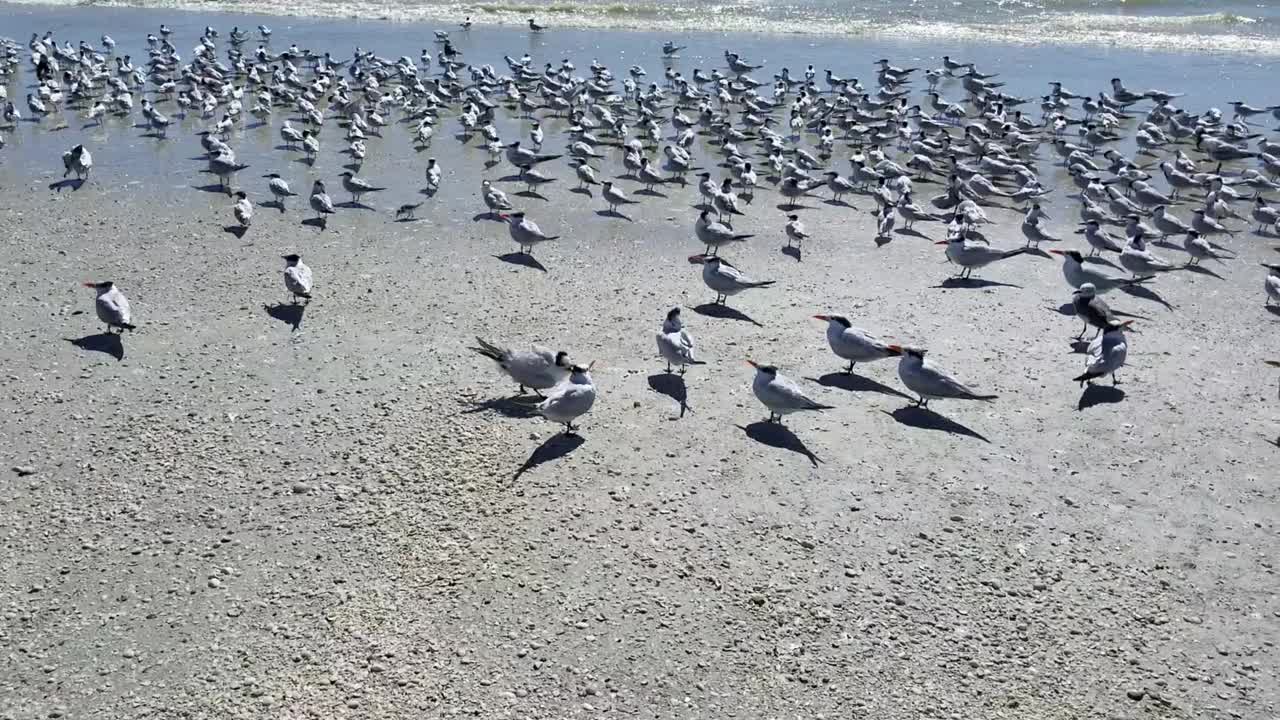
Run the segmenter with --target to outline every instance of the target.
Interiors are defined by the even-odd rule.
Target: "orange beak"
[[[936,241],[932,244],[939,245],[948,245],[950,241],[944,240],[942,241]]]
[[[757,363],[747,358],[746,363],[754,368],[758,368],[759,366]]]
[[[96,284],[92,282],[87,282],[87,281],[82,283],[83,286],[87,288],[96,288]]]
[[[817,319],[823,321],[829,321],[831,316],[823,314],[813,315],[813,319]]]
[[[886,347],[889,351],[896,355],[901,355],[903,352],[903,348],[899,345],[891,344]]]
[[[695,264],[705,264],[705,256],[700,254],[697,255],[693,255],[688,257],[688,262]]]
[[[1051,249],[1047,252],[1058,255],[1064,255],[1065,257],[1065,252],[1061,250],[1055,249]]]

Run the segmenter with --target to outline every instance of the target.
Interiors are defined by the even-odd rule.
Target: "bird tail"
[[[543,162],[558,159],[563,156],[559,154],[555,154],[553,155],[538,155],[536,159],[540,162]]]
[[[312,295],[308,292],[304,292],[300,293],[296,294],[308,300],[312,299]]]
[[[706,361],[694,360],[689,360],[684,364],[691,365],[706,365],[707,363]]]
[[[993,401],[999,397],[995,394],[971,394],[969,398],[976,400],[989,401],[987,402]]]
[[[551,236],[546,238],[547,241],[557,240],[562,236]]]
[[[1073,377],[1073,382],[1083,383],[1087,381],[1101,377],[1104,373],[1088,371],[1074,378]]]
[[[755,236],[752,234],[740,234],[738,235],[733,235],[732,238],[733,241],[744,241]]]
[[[468,348],[474,351],[497,362],[501,362],[505,354],[505,350],[482,339],[477,336],[476,340],[479,346]]]
[[[813,403],[808,409],[817,411],[821,411],[826,410],[835,409],[835,406],[822,404],[818,403]]]
[[[1007,251],[1002,254],[1002,258],[1007,258],[1026,253],[1030,251],[1030,247],[1023,247]]]
[[[778,281],[771,280],[766,281],[761,281],[749,283],[748,282],[747,287],[755,288],[759,288],[768,287],[773,285]]]
[[[132,324],[128,323],[122,323],[118,326],[131,331],[136,330],[136,326]]]

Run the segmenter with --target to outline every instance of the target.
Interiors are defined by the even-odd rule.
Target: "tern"
[[[1074,288],[1078,288],[1087,283],[1093,285],[1097,293],[1102,294],[1121,287],[1130,287],[1153,280],[1154,276],[1139,277],[1130,279],[1113,276],[1093,268],[1085,267],[1083,255],[1079,251],[1052,249],[1048,252],[1064,257],[1063,274],[1068,284]]]
[[[324,183],[320,180],[316,180],[313,184],[312,191],[309,200],[310,206],[317,214],[317,219],[323,220],[324,216],[335,212],[333,203],[326,191]]]
[[[919,396],[919,400],[914,404],[918,407],[927,407],[928,401],[932,398],[977,400],[990,401],[996,399],[996,394],[980,394],[967,387],[925,358],[927,350],[920,348],[889,345],[890,350],[900,355],[898,373],[901,380],[908,389]]]
[[[115,285],[112,281],[102,281],[100,282],[84,282],[84,286],[96,290],[95,308],[98,318],[106,325],[108,334],[114,328],[119,328],[122,335],[125,329],[132,331],[136,329],[135,325],[131,323],[132,317],[130,304],[127,298]]]
[[[1264,289],[1267,297],[1266,304],[1269,307],[1273,302],[1280,305],[1280,264],[1274,264],[1262,263],[1261,265],[1269,270],[1269,272],[1264,281]]]
[[[295,196],[298,194],[291,191],[286,181],[282,179],[280,175],[276,173],[271,173],[263,177],[269,178],[268,189],[276,199],[281,213],[285,212],[285,204],[286,198]]]
[[[622,190],[613,185],[612,181],[604,181],[602,184],[602,194],[608,205],[608,212],[617,214],[619,205],[635,203],[630,200]]]
[[[1201,237],[1198,232],[1191,230],[1186,235],[1184,239],[1184,248],[1190,257],[1187,263],[1188,266],[1199,265],[1203,259],[1214,259],[1222,262],[1230,257],[1219,253],[1208,241]]]
[[[359,204],[361,196],[365,194],[385,190],[386,188],[373,186],[365,180],[356,176],[351,171],[345,171],[340,176],[343,181],[343,186],[352,196],[352,204]]]
[[[803,241],[811,237],[800,220],[798,215],[792,214],[788,216],[788,221],[784,227],[784,232],[788,239],[787,243],[787,247],[791,247],[794,240],[796,247],[802,246]]]
[[[1158,272],[1162,272],[1174,270],[1176,266],[1159,257],[1146,248],[1142,233],[1137,233],[1120,253],[1119,260],[1120,265],[1135,277],[1142,275],[1148,276]]]
[[[834,406],[819,403],[808,397],[797,383],[779,373],[776,366],[760,364],[748,359],[748,364],[757,370],[752,383],[752,390],[757,398],[770,412],[767,422],[781,422],[784,415],[802,411],[819,411],[833,409]]]
[[[536,164],[557,159],[563,156],[556,154],[540,154],[522,147],[520,141],[516,141],[506,146],[506,157],[512,164],[518,167],[525,166],[532,166]]]
[[[727,305],[727,298],[748,289],[769,287],[777,282],[772,280],[764,281],[754,281],[745,276],[728,261],[718,256],[704,255],[695,255],[688,258],[690,263],[703,265],[702,278],[705,284],[717,294],[714,304]]]
[[[93,164],[91,153],[82,145],[78,144],[62,155],[65,170],[63,177],[73,172],[77,175],[77,179],[87,178]]]
[[[568,380],[557,387],[536,408],[547,419],[565,426],[565,435],[575,435],[577,429],[572,422],[590,411],[596,398],[597,391],[589,374],[590,367],[574,365],[569,370]]]
[[[692,339],[684,328],[681,317],[681,311],[678,307],[670,310],[667,314],[660,331],[656,335],[657,344],[660,355],[667,363],[666,373],[672,373],[672,365],[678,366],[680,375],[684,374],[688,365],[702,365],[707,363],[695,359],[693,353],[694,344]]]
[[[722,223],[710,219],[708,211],[702,209],[695,223],[695,234],[698,240],[706,246],[706,254],[716,255],[721,247],[734,242],[742,242],[754,236],[750,234],[737,234],[730,228]]]
[[[503,211],[514,209],[512,205],[503,191],[493,186],[491,182],[487,179],[482,181],[481,187],[482,197],[489,210],[490,216]]]
[[[820,314],[812,316],[816,319],[827,322],[826,337],[832,352],[838,357],[849,362],[848,367],[843,370],[843,374],[852,374],[855,364],[859,362],[871,362],[895,356],[899,353],[890,349],[890,346],[861,328],[854,327],[845,316],[833,314]]]
[[[982,243],[970,242],[961,234],[957,234],[948,240],[936,241],[935,245],[945,245],[947,259],[961,268],[958,277],[963,278],[971,278],[973,270],[984,267],[998,261],[1030,252],[1031,248],[1026,246],[1010,250],[1002,250],[990,247]]]
[[[1094,379],[1111,374],[1113,386],[1120,384],[1116,374],[1120,368],[1124,366],[1127,355],[1127,342],[1124,332],[1133,321],[1119,322],[1112,319],[1098,337],[1090,343],[1087,354],[1087,367],[1085,372],[1072,380],[1082,385],[1091,384]]]
[[[1084,326],[1076,338],[1081,339],[1090,326],[1096,327],[1100,332],[1107,328],[1114,315],[1108,305],[1097,295],[1095,286],[1091,283],[1085,283],[1074,291],[1072,297],[1072,306],[1077,317],[1084,322]]]
[[[240,226],[247,229],[250,225],[253,212],[253,206],[246,193],[242,191],[239,191],[234,194],[237,199],[233,206],[233,214]]]
[[[521,253],[531,257],[534,245],[545,242],[556,240],[561,236],[548,236],[531,220],[525,217],[525,212],[517,212],[509,214],[500,214],[499,218],[508,222],[510,237],[519,244]]]
[[[297,303],[299,296],[308,302],[312,299],[311,290],[313,285],[311,269],[301,261],[301,256],[297,254],[290,254],[281,256],[286,262],[286,266],[283,272],[284,283],[293,303]]]
[[[438,191],[442,176],[441,166],[437,162],[435,158],[429,158],[427,167],[425,171],[426,185],[426,189],[432,194]]]
[[[1091,220],[1085,223],[1084,235],[1091,248],[1090,256],[1097,255],[1104,251],[1116,252],[1118,253],[1124,251],[1124,245],[1118,238],[1102,228],[1097,220]]]
[[[548,390],[562,383],[569,375],[571,365],[567,351],[553,352],[536,344],[525,350],[511,350],[476,337],[478,347],[468,348],[498,363],[499,368],[520,386],[519,390],[522,395],[527,388],[532,390],[541,398],[543,390]]]

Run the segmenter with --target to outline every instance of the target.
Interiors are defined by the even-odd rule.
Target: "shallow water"
[[[559,28],[534,36],[516,27],[478,26],[468,32],[454,31],[453,40],[467,62],[490,63],[505,72],[502,55],[529,53],[539,65],[568,58],[583,72],[594,57],[622,73],[633,63],[646,68],[648,81],[663,81],[659,46],[672,37],[687,48],[672,64],[688,76],[696,69],[723,68],[723,50],[733,48],[749,60],[768,63],[756,76],[763,80],[786,65],[798,76],[809,63],[843,77],[873,81],[873,60],[885,56],[900,65],[934,67],[942,54],[973,61],[988,72],[1000,71],[1007,92],[1031,99],[1046,91],[1050,79],[1083,94],[1104,89],[1110,77],[1121,74],[1129,87],[1187,91],[1180,103],[1194,112],[1225,104],[1239,97],[1257,106],[1277,103],[1268,62],[1239,56],[958,41],[939,42],[875,37],[786,37],[757,33],[668,33]],[[117,39],[117,53],[144,57],[145,32],[167,22],[185,59],[204,26],[253,28],[263,22],[274,28],[273,47],[294,43],[317,52],[332,51],[336,57],[349,57],[355,47],[373,47],[381,56],[418,58],[422,47],[431,47],[430,24],[307,18],[283,18],[243,14],[168,12],[153,9],[0,5],[8,34],[22,40],[51,29],[60,40],[96,40],[104,31]],[[132,125],[140,115],[91,127],[67,112],[38,126],[28,122],[5,134],[9,146],[0,151],[0,184],[50,183],[61,175],[60,153],[80,141],[92,147],[98,168],[110,168],[113,181],[92,191],[110,194],[144,191],[159,197],[190,198],[201,196],[190,188],[212,182],[212,176],[199,174],[201,150],[193,134],[211,121],[190,116],[171,129],[168,141],[149,138]],[[465,182],[448,182],[434,203],[455,202],[475,206],[479,169],[486,155],[476,138],[464,146],[453,136],[459,130],[455,116],[444,115],[431,150],[419,156],[410,150],[409,130],[398,122],[385,130],[383,139],[373,138],[361,175],[394,189],[372,199],[385,207],[417,200],[427,155],[438,157],[447,172],[465,171]],[[254,195],[265,191],[264,172],[279,171],[297,192],[306,192],[314,178],[325,178],[336,201],[341,198],[337,175],[348,158],[335,152],[343,145],[339,129],[330,124],[322,131],[323,153],[314,168],[300,162],[301,153],[278,150],[281,108],[268,126],[244,125],[230,138],[242,161],[251,164],[238,183]],[[497,125],[504,138],[526,138],[528,123],[499,112]],[[548,119],[548,152],[557,152],[563,120]],[[1044,165],[1045,186],[1061,186],[1067,182],[1060,168]],[[964,91],[951,79],[940,87],[942,95],[959,101]],[[19,105],[26,92],[15,79],[8,90]],[[558,162],[550,171],[565,182],[573,173]],[[206,200],[213,206],[227,205],[225,196],[209,193]],[[487,175],[496,179],[510,174],[505,162]],[[602,164],[611,171],[621,165],[615,153]],[[1040,109],[1031,102],[1023,109],[1038,118]],[[20,82],[29,84],[32,76],[25,67]],[[835,168],[847,173],[847,163],[837,159]],[[49,132],[62,119],[68,128]],[[167,104],[161,106],[173,115],[177,108]]]
[[[247,12],[318,17],[382,18],[398,21],[430,21],[452,25],[467,15],[484,24],[523,24],[533,15],[553,27],[631,29],[680,33],[692,27],[710,31],[926,39],[945,42],[969,41],[1023,44],[1098,45],[1140,49],[1280,55],[1280,5],[1259,0],[911,0],[720,0],[710,3],[693,0],[557,0],[541,3],[513,0],[491,0],[479,2],[399,0],[300,0],[283,4],[268,0],[103,0],[84,4],[82,0],[54,0],[56,5],[139,6],[160,9]]]

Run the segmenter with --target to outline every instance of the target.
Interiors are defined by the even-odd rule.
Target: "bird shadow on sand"
[[[1185,265],[1182,269],[1186,271],[1198,274],[1205,275],[1221,280],[1226,280],[1222,276],[1215,272],[1211,269],[1202,265]]]
[[[335,204],[335,207],[350,209],[354,209],[370,211],[376,211],[376,208],[354,200],[351,200],[346,202]]]
[[[285,207],[282,201],[278,200],[271,200],[269,201],[258,202],[258,206],[264,208],[268,208],[277,210],[282,213],[285,212]]]
[[[669,196],[652,189],[646,188],[642,188],[634,192],[635,195],[645,196],[658,198],[667,199]]]
[[[568,192],[576,194],[583,195],[593,198],[594,196],[589,188],[581,187],[577,187],[569,190]]]
[[[224,232],[234,235],[238,239],[243,239],[249,228],[247,226],[237,225],[227,225],[222,228]]]
[[[882,247],[892,242],[892,238],[888,236],[878,236],[873,239],[877,247]]]
[[[495,213],[493,212],[478,213],[472,217],[472,222],[477,222],[485,220],[502,223],[507,223],[503,220]]]
[[[1154,302],[1161,305],[1168,310],[1173,311],[1175,308],[1154,291],[1148,288],[1137,285],[1131,285],[1119,288],[1121,292],[1136,297]]]
[[[1082,259],[1086,263],[1091,263],[1108,266],[1115,269],[1121,269],[1117,264],[1102,256],[1098,255],[1099,256],[1087,256]]]
[[[976,439],[986,443],[990,442],[985,436],[957,422],[926,408],[909,405],[893,411],[881,411],[888,415],[901,424],[921,429],[941,431],[951,434],[964,436]]]
[[[523,177],[519,174],[511,174],[499,178],[494,182],[512,183],[523,182]]]
[[[855,206],[843,200],[829,199],[821,201],[826,205],[836,207],[843,207],[856,210]]]
[[[518,479],[525,473],[541,465],[563,457],[571,453],[585,443],[585,438],[576,434],[571,435],[560,433],[546,440],[537,448],[533,452],[515,473],[513,480]]]
[[[120,334],[105,332],[73,339],[67,338],[68,342],[83,350],[102,353],[112,356],[118,361],[123,360],[125,352]]]
[[[49,185],[49,189],[60,193],[64,189],[69,188],[73,191],[79,190],[83,185],[85,181],[79,178],[70,178],[57,181]]]
[[[548,198],[533,190],[526,190],[514,193],[516,196],[541,200],[545,202],[549,202]]]
[[[1276,316],[1280,316],[1280,306],[1274,305],[1268,305],[1264,307],[1266,307],[1267,311]]]
[[[817,208],[800,204],[791,204],[783,203],[776,206],[777,209],[786,212],[796,212],[804,210],[817,210]]]
[[[930,237],[917,230],[910,228],[899,228],[894,231],[895,234],[915,237],[926,240],[932,240]]]
[[[280,303],[272,306],[264,305],[264,309],[267,314],[273,318],[290,326],[292,331],[299,330],[307,305],[298,303]]]
[[[1077,408],[1079,412],[1094,406],[1102,404],[1115,404],[1123,401],[1126,395],[1123,390],[1115,386],[1095,385],[1090,384],[1086,386],[1079,400]]]
[[[656,392],[671,398],[679,405],[680,417],[684,416],[687,411],[691,410],[687,403],[687,387],[683,376],[675,373],[664,372],[651,375],[647,378],[649,387]]]
[[[793,258],[798,262],[802,262],[802,252],[800,248],[793,245],[791,246],[782,246],[780,250],[782,254]]]
[[[327,225],[327,219],[322,216],[315,218],[307,218],[300,221],[300,224],[306,226],[315,228],[322,231],[326,229]]]
[[[759,421],[746,426],[736,426],[755,442],[771,447],[785,450],[802,455],[816,468],[823,461],[814,454],[796,435],[785,426],[780,423],[764,421]]]
[[[531,255],[521,252],[514,252],[501,255],[494,255],[495,258],[507,263],[538,270],[543,272],[547,272],[546,267],[541,264],[538,260]]]
[[[870,378],[852,373],[834,372],[815,378],[804,378],[825,387],[841,389],[850,392],[874,392],[896,396],[909,400],[913,398],[891,387],[882,384]]]
[[[744,313],[728,306],[714,303],[706,303],[693,307],[692,310],[697,313],[704,316],[722,319],[729,319],[748,322],[758,327],[763,327],[763,325]]]
[[[1022,286],[979,278],[970,277],[964,278],[952,276],[944,280],[937,286],[931,286],[935,289],[977,289],[995,287],[1009,287],[1021,289]]]
[[[227,187],[223,185],[215,183],[197,186],[193,185],[192,188],[200,191],[214,194],[231,195]]]
[[[538,415],[535,404],[539,398],[522,395],[516,395],[505,397],[494,398],[484,401],[468,401],[469,409],[462,411],[464,415],[482,412],[494,412],[503,416],[516,419],[527,419]]]
[[[628,216],[616,210],[607,209],[595,211],[597,216],[607,218],[618,218],[623,219],[629,222],[634,222],[634,220]]]

